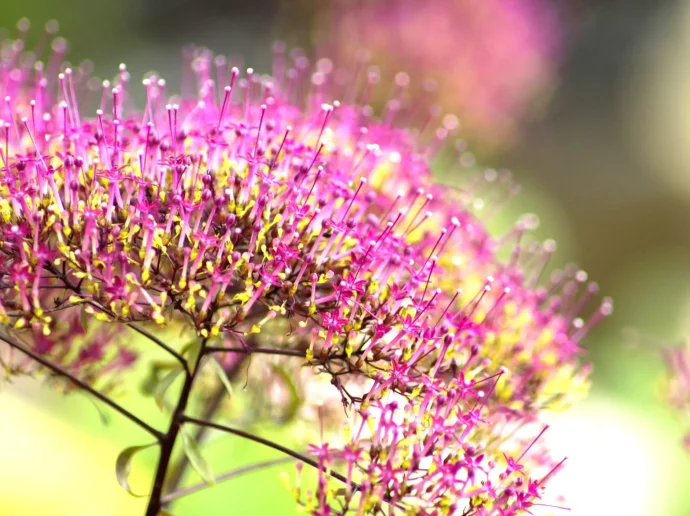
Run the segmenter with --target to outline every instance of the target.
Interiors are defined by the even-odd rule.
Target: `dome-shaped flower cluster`
[[[60,364],[69,339],[50,347],[41,343],[77,315],[134,326],[182,322],[193,329],[200,341],[197,360],[182,360],[188,378],[167,435],[159,435],[164,452],[183,422],[195,422],[183,414],[204,355],[267,352],[309,367],[312,375],[329,378],[334,398],[303,388],[305,398],[318,397],[345,409],[348,421],[344,440],[325,438],[309,449],[320,472],[316,486],[295,488],[296,499],[312,514],[377,514],[385,506],[405,514],[517,514],[538,502],[545,480],[558,465],[537,442],[540,410],[563,399],[585,381],[586,369],[580,366],[580,340],[612,307],[607,299],[581,319],[597,289],[577,268],[555,274],[545,284],[540,280],[554,244],[525,244],[525,221],[500,238],[491,237],[473,211],[477,192],[491,183],[497,191],[511,188],[504,174],[489,171],[462,191],[435,184],[429,166],[455,124],[446,117],[446,127],[418,130],[404,125],[404,107],[377,119],[354,84],[340,103],[329,95],[339,90],[332,65],[312,70],[303,54],[286,55],[278,45],[274,75],[243,74],[203,48],[196,50],[191,61],[198,97],[169,97],[162,78],[145,78],[146,104],[141,112],[132,107],[130,77],[124,64],[114,82],[104,82],[100,105],[92,117],[83,102],[92,84],[88,67],[71,68],[63,61],[64,44],[57,39],[45,64],[18,39],[2,43],[2,131],[0,135],[0,313],[6,334],[37,354]],[[132,359],[124,348],[105,353],[106,339],[97,339],[103,369],[128,365]],[[161,490],[166,461],[154,482],[154,498]],[[184,354],[178,345],[167,345],[174,356]]]

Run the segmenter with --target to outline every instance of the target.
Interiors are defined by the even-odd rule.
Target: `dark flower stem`
[[[117,403],[112,400],[81,380],[77,378],[64,369],[36,353],[24,345],[8,336],[0,334],[0,340],[27,355],[43,366],[49,369],[56,374],[65,378],[92,395],[132,421],[162,442],[165,436],[159,431],[152,427]]]
[[[305,352],[298,350],[255,346],[251,340],[246,347],[206,346],[204,350],[205,354],[221,353],[254,354],[252,353],[289,356],[300,358],[305,358]],[[201,419],[211,421],[219,409],[226,394],[225,386],[221,382],[210,397],[201,414]],[[187,457],[183,455],[172,469],[166,484],[166,492],[177,492],[189,464]],[[241,357],[223,371],[231,381],[244,363],[245,358]],[[194,437],[195,443],[202,444],[210,427],[199,425]]]
[[[157,345],[163,349],[180,362],[184,369],[188,372],[188,365],[184,357],[153,334],[141,326],[133,322],[124,322],[128,327],[146,337]],[[65,286],[74,292],[77,296],[81,297],[81,291],[78,285],[75,285],[66,275],[61,273],[53,264],[45,264],[44,269],[54,274],[59,280],[63,282]],[[90,300],[85,302],[108,315],[112,317],[116,317],[113,313],[105,307],[94,301]]]
[[[226,389],[223,383],[219,382],[203,409],[202,415],[202,419],[207,420],[212,420],[220,407],[223,400],[226,394]],[[177,491],[189,465],[189,461],[186,455],[182,455],[177,464],[173,467],[166,484],[166,491],[171,493]],[[234,362],[228,367],[223,370],[231,381],[239,370],[244,361],[242,358]],[[201,445],[208,432],[208,427],[199,426],[193,438],[197,444]],[[164,504],[175,498],[168,499],[168,497],[164,497]],[[205,348],[208,353],[210,346]]]
[[[184,415],[195,378],[198,372],[205,350],[207,339],[203,339],[200,344],[200,349],[194,365],[191,369],[185,371],[185,380],[176,406],[172,415],[168,430],[164,435],[161,441],[161,449],[160,453],[148,506],[146,512],[146,516],[157,516],[162,508],[162,501],[166,475],[168,471],[170,461],[177,438],[183,422]]]
[[[137,324],[129,321],[126,325],[133,330],[146,337],[157,345],[163,349],[180,362],[184,369],[188,371],[188,364],[184,357],[150,332]],[[109,312],[99,305],[95,305],[101,310]]]
[[[305,351],[293,349],[264,347],[250,347],[246,348],[214,346],[210,346],[206,348],[206,353],[240,353],[251,354],[255,353],[260,354],[265,354],[289,356],[304,358],[306,358],[306,354]]]

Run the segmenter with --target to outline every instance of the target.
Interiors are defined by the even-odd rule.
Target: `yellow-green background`
[[[559,481],[576,516],[639,515],[685,516],[690,513],[690,455],[681,450],[682,421],[665,408],[661,393],[662,364],[657,353],[663,343],[679,343],[690,330],[690,104],[690,12],[687,2],[666,0],[574,1],[563,63],[558,72],[556,92],[542,118],[526,124],[516,145],[498,155],[481,157],[490,165],[511,167],[524,190],[504,215],[506,220],[524,211],[537,212],[543,222],[538,235],[559,240],[559,261],[575,260],[599,282],[604,293],[615,297],[615,314],[586,341],[595,365],[593,397],[569,414],[557,417],[549,434],[554,446],[569,457],[569,467]],[[247,65],[267,70],[272,39],[279,36],[297,44],[309,40],[312,1],[122,0],[118,2],[79,0],[4,1],[0,10],[0,26],[12,27],[19,17],[28,16],[39,26],[52,17],[61,20],[62,34],[71,41],[74,60],[91,57],[101,78],[113,75],[119,62],[126,62],[135,80],[152,67],[176,84],[181,44],[194,41],[224,53],[245,55]],[[115,481],[114,464],[118,452],[129,445],[148,443],[147,436],[114,414],[104,427],[93,404],[82,394],[66,398],[29,380],[0,387],[0,515],[140,515],[144,503],[126,494]],[[229,514],[238,515],[291,514],[293,504],[278,478],[280,470],[292,470],[291,464],[236,479],[182,501],[174,512],[179,515]],[[223,438],[210,445],[208,455],[216,471],[275,455],[232,438]],[[153,448],[135,459],[131,481],[134,491],[145,492],[155,457]],[[155,404],[132,395],[120,399],[139,414],[158,424],[162,422]],[[438,171],[452,182],[452,171]]]

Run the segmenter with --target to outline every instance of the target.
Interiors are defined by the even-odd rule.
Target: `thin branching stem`
[[[183,356],[143,327],[133,322],[128,322],[124,321],[122,322],[133,330],[146,337],[163,349],[176,359],[187,372],[189,366]],[[45,269],[51,272],[68,288],[78,296],[81,296],[81,289],[65,275],[60,272],[56,267],[51,264],[45,264]],[[110,316],[117,319],[117,315],[100,304],[92,300],[86,300],[84,301],[97,309]]]
[[[205,403],[202,411],[201,418],[205,420],[212,420],[214,416],[221,406],[223,400],[227,393],[226,388],[222,381],[218,383],[215,390]],[[183,454],[179,461],[171,470],[166,480],[166,490],[173,492],[178,490],[184,476],[189,463],[187,456]],[[224,373],[230,381],[239,370],[244,361],[244,357],[236,357],[237,359],[228,367],[224,368]],[[209,429],[208,427],[199,426],[194,436],[194,441],[200,446],[203,442]]]
[[[281,458],[265,461],[238,468],[218,476],[214,479],[216,484],[231,479],[243,474],[294,461],[295,459],[290,456]],[[207,482],[203,482],[178,490],[162,497],[162,503],[167,504],[179,498],[196,492],[208,487]]]
[[[226,353],[265,354],[289,356],[304,358],[306,358],[306,353],[303,351],[293,349],[262,347],[232,347],[212,346],[208,346],[205,350],[206,353]]]
[[[94,388],[71,374],[67,371],[24,345],[8,336],[0,334],[0,339],[12,347],[31,357],[34,360],[54,373],[67,379],[129,419],[155,437],[160,441],[163,437],[162,433],[149,425],[138,417],[108,397],[94,389]]]
[[[141,326],[135,323],[130,322],[125,324],[133,330],[146,337],[152,341],[171,355],[178,361],[180,362],[185,370],[188,371],[188,366],[187,362],[184,357],[150,332]]]
[[[208,427],[242,437],[279,451],[324,472],[346,484],[352,485],[355,489],[358,485],[341,474],[319,465],[318,462],[305,455],[267,439],[260,437],[245,431],[216,423],[191,417],[183,414],[180,419],[185,422]]]
[[[146,516],[158,516],[162,506],[163,491],[167,474],[175,443],[180,432],[184,416],[192,389],[193,384],[201,365],[207,340],[205,337],[200,343],[200,348],[194,366],[190,369],[185,370],[185,380],[183,385],[175,408],[173,412],[168,430],[164,435],[161,441],[161,449],[157,466],[154,478],[153,486],[146,512]]]

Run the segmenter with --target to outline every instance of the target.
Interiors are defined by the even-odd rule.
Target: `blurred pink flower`
[[[341,0],[331,13],[331,20],[324,24],[318,43],[326,48],[328,55],[344,57],[351,60],[363,50],[369,51],[374,64],[379,65],[384,73],[408,72],[416,78],[428,77],[437,83],[437,87],[428,82],[424,88],[435,91],[431,98],[459,116],[463,127],[473,139],[484,145],[499,146],[509,143],[521,122],[548,98],[558,63],[562,40],[562,25],[552,3],[542,0],[442,0],[428,1],[406,0],[353,1]]]
[[[683,346],[675,346],[664,349],[664,356],[667,366],[669,375],[667,385],[667,398],[670,405],[685,417],[690,413],[690,346],[687,345]],[[683,444],[690,451],[690,431],[688,431],[683,440]]]

